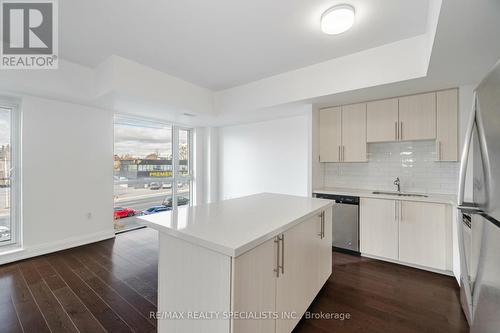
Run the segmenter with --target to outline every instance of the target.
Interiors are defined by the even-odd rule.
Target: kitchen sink
[[[399,196],[408,197],[424,197],[424,198],[428,197],[428,195],[420,194],[407,193],[395,192],[374,191],[373,191],[372,193],[374,194],[389,195]]]

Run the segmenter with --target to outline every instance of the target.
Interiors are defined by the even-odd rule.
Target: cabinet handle
[[[345,159],[345,146],[342,146],[342,160],[344,163]]]
[[[402,140],[403,140],[403,123],[401,120],[400,124],[400,128],[399,139]]]
[[[316,235],[319,236],[321,240],[322,239],[323,231],[323,213],[322,211],[319,215],[320,219],[320,232]]]
[[[398,219],[398,201],[395,201],[395,220],[397,223]]]
[[[322,214],[322,238],[326,237],[325,236],[325,211],[323,211]]]
[[[284,267],[285,255],[285,251],[284,234],[282,234],[281,237],[282,246],[281,253],[281,273],[284,274]]]
[[[279,271],[280,265],[279,266],[280,256],[280,237],[278,236],[277,235],[274,241],[277,245],[276,260],[276,267],[274,270],[275,274],[276,272],[276,277],[278,277],[279,279],[280,273],[280,269]]]
[[[323,239],[324,237],[324,210],[321,215],[321,234],[320,239]]]
[[[441,151],[441,141],[438,140],[437,143],[437,153],[438,151],[437,157],[440,162],[442,158],[441,154],[442,156]]]
[[[395,139],[397,142],[398,138],[398,123],[396,120],[395,125]]]
[[[325,213],[326,212],[322,211],[319,216],[320,218],[320,233],[316,234],[322,239],[324,238],[324,221]]]
[[[402,203],[400,202],[399,208],[399,212],[400,222],[403,223],[404,223],[404,218],[403,214]]]
[[[338,149],[338,160],[340,163],[341,159],[341,147],[339,144]]]

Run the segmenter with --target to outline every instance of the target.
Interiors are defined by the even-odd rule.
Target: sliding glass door
[[[192,130],[177,127],[170,124],[133,117],[115,116],[114,138],[114,218],[116,232],[132,229],[140,226],[133,216],[154,214],[175,209],[179,206],[191,204],[192,171],[191,154]]]

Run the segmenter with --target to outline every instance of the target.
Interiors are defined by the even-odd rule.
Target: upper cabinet
[[[437,161],[458,161],[458,89],[451,89],[437,92],[437,128],[436,149]]]
[[[319,110],[320,126],[320,162],[367,162],[366,149],[366,104],[363,103],[323,109]]]
[[[381,100],[367,103],[367,142],[381,142],[398,141],[398,128],[399,124],[398,107],[398,98],[393,99]]]
[[[341,107],[333,107],[320,110],[319,112],[320,126],[320,162],[341,162],[342,130],[342,111]]]
[[[367,143],[403,141],[430,140],[436,140],[436,161],[458,161],[458,89],[451,89],[442,91],[414,95],[323,109],[319,111],[320,125],[320,162],[367,162]]]
[[[366,122],[366,103],[357,104],[342,106],[342,162],[366,162],[367,160]]]
[[[436,139],[436,92],[409,96],[397,98],[375,101],[367,103],[367,142],[379,142],[402,141],[423,140]]]
[[[407,96],[399,98],[399,139],[403,141],[434,139],[436,138],[436,92],[417,95]]]

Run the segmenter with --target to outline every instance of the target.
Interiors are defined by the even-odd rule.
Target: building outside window
[[[193,178],[191,166],[192,155],[192,130],[175,126],[170,124],[133,117],[115,116],[114,137],[114,212],[115,229],[117,232],[132,229],[140,226],[133,216],[148,214],[154,214],[175,209],[179,206],[192,204],[192,182]]]

